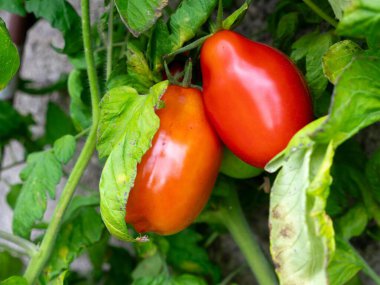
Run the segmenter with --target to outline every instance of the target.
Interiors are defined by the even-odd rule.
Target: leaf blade
[[[122,240],[131,241],[124,219],[125,215],[125,207],[129,193],[135,179],[137,164],[143,155],[151,147],[151,141],[159,126],[159,120],[154,111],[154,107],[158,104],[160,98],[167,87],[168,83],[166,80],[153,86],[148,95],[140,95],[133,89],[129,87],[119,87],[112,90],[106,94],[101,104],[101,122],[99,126],[99,131],[100,153],[110,154],[103,169],[99,185],[101,201],[100,205],[102,218],[111,234]],[[108,129],[109,121],[113,121],[113,130]]]

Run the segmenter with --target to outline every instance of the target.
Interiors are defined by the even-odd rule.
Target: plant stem
[[[90,130],[92,128],[88,127],[90,128],[87,128],[83,130],[77,134],[76,134],[74,138],[77,140],[86,135],[87,135],[87,134]]]
[[[26,254],[28,254],[31,258],[37,251],[37,247],[32,243],[22,238],[6,232],[1,230],[0,231],[0,239],[10,242],[16,245],[24,250]]]
[[[328,15],[321,9],[311,0],[303,0],[306,5],[318,15],[327,22],[331,25],[336,28],[338,24],[338,22],[333,19],[333,18]]]
[[[26,270],[24,276],[27,280],[29,284],[33,284],[42,271],[51,254],[61,223],[64,214],[69,204],[79,181],[90,160],[95,149],[96,142],[96,138],[99,116],[99,90],[91,42],[89,4],[89,0],[81,0],[82,12],[82,24],[84,48],[89,82],[91,94],[92,112],[92,125],[88,137],[80,155],[63,190],[62,194],[58,202],[40,247],[36,254],[32,257]]]
[[[219,0],[218,5],[217,15],[216,22],[216,31],[218,31],[222,29],[223,27],[223,1],[221,0]]]
[[[100,94],[98,81],[95,64],[94,56],[91,39],[90,15],[89,14],[89,0],[81,0],[82,14],[82,19],[83,39],[85,55],[87,66],[87,70],[90,88],[91,95],[92,111],[92,115],[93,123],[96,123],[96,129],[99,115],[99,104]],[[93,126],[90,131],[91,134]]]
[[[368,264],[352,245],[348,242],[347,241],[347,245],[349,245],[356,256],[361,262],[363,267],[363,272],[371,278],[375,283],[375,284],[380,285],[380,278],[377,274]]]
[[[6,251],[10,253],[14,256],[20,258],[22,258],[29,255],[24,249],[13,247],[7,244],[2,244],[0,241],[0,252],[2,251]]]
[[[183,53],[190,50],[198,47],[202,45],[205,40],[212,36],[212,34],[210,34],[200,38],[193,42],[188,45],[185,46],[173,52],[163,56],[163,58],[164,60],[168,58],[172,57],[178,54]]]
[[[245,257],[249,265],[259,284],[264,285],[274,285],[278,283],[273,267],[265,256],[259,245],[256,237],[251,230],[248,224],[240,205],[240,203],[234,187],[230,187],[228,190],[228,195],[225,200],[227,204],[219,210],[220,221],[226,226]]]
[[[24,160],[20,160],[22,161],[17,161],[5,166],[1,168],[0,169],[1,172],[3,172],[10,169],[21,165],[25,163],[26,161]]]
[[[108,80],[110,76],[112,69],[112,62],[113,42],[113,23],[114,5],[114,1],[112,0],[110,0],[109,16],[108,23],[108,30],[107,49],[107,58],[106,75],[106,79]]]

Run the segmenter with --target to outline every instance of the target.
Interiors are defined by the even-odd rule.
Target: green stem
[[[19,258],[22,258],[29,255],[24,249],[13,247],[7,244],[2,244],[0,241],[0,252],[5,251],[9,252],[12,255]]]
[[[371,278],[375,283],[375,284],[380,285],[380,278],[377,274],[368,264],[363,258],[349,242],[347,242],[347,245],[350,246],[353,252],[359,260],[360,260],[363,267],[363,272]]]
[[[231,282],[236,275],[244,268],[243,266],[239,266],[238,268],[233,271],[223,279],[221,283],[218,284],[220,285],[225,285],[234,284]]]
[[[226,226],[245,257],[252,271],[260,285],[274,285],[278,283],[273,267],[267,259],[259,245],[256,237],[251,230],[248,224],[240,205],[240,203],[234,187],[230,187],[228,190],[228,195],[225,200],[227,204],[219,210],[220,221]]]
[[[24,250],[26,254],[30,256],[31,258],[37,251],[37,249],[35,245],[27,240],[1,230],[0,231],[0,239],[10,242],[16,245]]]
[[[185,46],[175,51],[164,56],[164,60],[168,58],[172,57],[178,54],[183,53],[190,50],[198,47],[201,46],[206,39],[212,36],[212,34],[210,34],[205,36],[201,38],[200,38],[193,42],[188,45]]]
[[[303,0],[305,4],[319,16],[331,25],[336,28],[338,24],[338,22],[333,19],[333,18],[328,15],[321,9],[311,0]]]
[[[222,29],[223,25],[223,1],[221,0],[219,0],[217,13],[216,24],[216,31],[218,31]]]
[[[181,85],[182,87],[187,88],[191,85],[192,75],[192,62],[191,58],[189,58],[186,64],[185,69],[184,78]]]
[[[25,163],[25,160],[20,160],[22,161],[17,161],[3,167],[1,168],[0,166],[0,171],[3,172],[12,168],[15,167],[19,166]]]
[[[92,112],[92,125],[88,137],[80,155],[63,190],[62,194],[55,209],[50,223],[45,234],[39,249],[30,261],[24,275],[29,284],[33,284],[42,271],[50,256],[58,233],[60,228],[62,219],[76,188],[79,181],[90,160],[95,149],[97,131],[99,116],[99,92],[98,81],[96,73],[92,48],[91,41],[89,5],[89,0],[81,0],[82,12],[82,24],[84,48],[89,82],[91,94]]]
[[[89,128],[91,127],[87,128],[83,130],[77,134],[76,134],[74,138],[76,139],[74,140],[77,140],[88,134],[91,128]]]
[[[109,16],[108,23],[108,30],[107,49],[107,58],[106,75],[106,79],[108,80],[111,74],[112,68],[112,62],[113,42],[113,26],[114,6],[114,1],[112,0],[110,0]]]

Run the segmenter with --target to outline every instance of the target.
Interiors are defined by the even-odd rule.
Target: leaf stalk
[[[319,16],[335,28],[338,26],[338,22],[331,17],[327,14],[320,8],[311,0],[303,0],[304,3]]]
[[[14,244],[21,248],[29,257],[32,257],[37,252],[37,248],[34,244],[27,240],[9,233],[2,230],[0,230],[0,240],[4,240],[6,241]]]

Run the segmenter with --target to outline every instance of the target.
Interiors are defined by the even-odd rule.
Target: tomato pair
[[[155,232],[161,234],[173,234],[187,227],[198,215],[208,200],[220,167],[222,150],[218,135],[226,146],[241,159],[252,166],[262,168],[278,153],[285,148],[292,136],[312,119],[312,106],[307,87],[300,73],[294,65],[285,55],[273,48],[250,40],[234,32],[224,30],[216,33],[206,40],[201,50],[201,66],[203,81],[203,99],[201,92],[196,89],[170,86],[162,98],[166,107],[157,111],[161,123],[150,150],[146,153],[138,167],[135,185],[130,194],[126,207],[126,222],[133,225],[138,232]],[[255,174],[248,164],[236,164],[237,159],[228,151],[221,172],[240,178]]]

